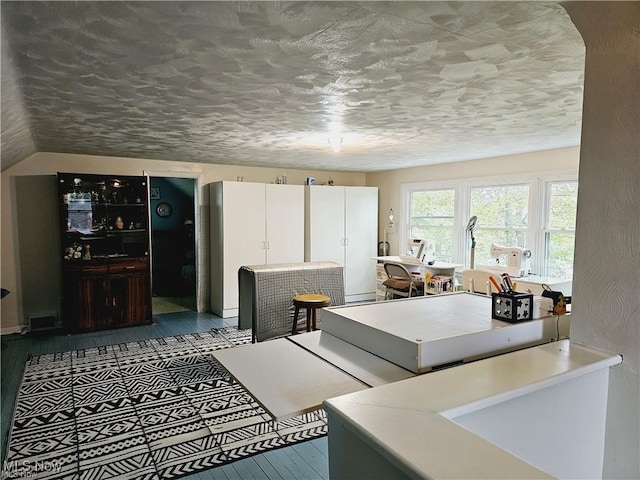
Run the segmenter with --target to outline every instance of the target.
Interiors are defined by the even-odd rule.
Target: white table
[[[542,286],[543,284],[548,286],[555,291],[561,291],[566,296],[572,296],[572,279],[561,279],[536,275],[528,275],[530,276],[511,279],[517,283],[517,289],[521,292],[533,293],[535,295],[541,295],[543,290]]]
[[[438,274],[453,276],[456,269],[464,268],[464,265],[440,261],[436,261],[431,264],[422,262],[415,258],[407,256],[402,257],[400,256],[375,256],[374,259],[382,263],[389,262],[402,264],[410,270],[408,271],[415,271],[418,267],[423,267],[435,275]]]
[[[449,364],[466,362],[550,341],[568,336],[569,316],[555,316],[517,323],[510,323],[491,319],[491,298],[483,295],[460,292],[446,295],[421,297],[365,304],[326,308],[323,312],[323,331],[416,373],[423,373]]]
[[[433,276],[438,276],[451,277],[451,284],[453,290],[456,286],[455,273],[456,270],[464,267],[464,265],[440,261],[436,261],[430,264],[422,262],[415,258],[407,256],[378,256],[373,258],[382,264],[387,263],[398,263],[402,265],[411,273],[423,273],[428,272]],[[379,284],[387,278],[385,274],[382,279],[380,273],[377,273],[377,280]],[[435,292],[433,289],[425,288],[425,295],[444,292]],[[378,290],[382,291],[382,287],[379,286]]]
[[[491,319],[491,298],[467,293],[454,293],[449,295],[425,297],[323,309],[323,330],[215,352],[214,356],[244,388],[248,390],[274,419],[281,420],[321,408],[322,402],[329,398],[406,379],[442,366],[475,360],[545,342],[555,338],[559,329],[561,335],[568,333],[568,315],[512,324]]]

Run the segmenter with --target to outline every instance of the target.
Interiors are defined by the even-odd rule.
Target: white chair
[[[385,294],[385,299],[392,299],[396,297],[401,297],[408,298],[414,296],[420,296],[424,295],[424,282],[420,280],[415,279],[413,275],[401,264],[386,262],[384,268],[388,278],[382,283],[386,287]]]

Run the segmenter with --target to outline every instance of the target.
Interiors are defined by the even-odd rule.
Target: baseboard
[[[22,333],[23,329],[26,327],[22,326],[17,325],[19,326],[0,327],[0,335],[8,335],[18,333]]]
[[[367,293],[361,294],[359,294],[345,295],[345,303],[361,302],[366,301],[371,301],[375,300],[376,296],[376,292],[375,291]]]

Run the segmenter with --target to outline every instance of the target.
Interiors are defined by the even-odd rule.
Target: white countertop
[[[421,478],[484,479],[506,478],[515,479],[552,478],[544,472],[455,423],[455,417],[483,408],[620,363],[621,356],[605,354],[570,344],[568,340],[563,340],[416,377],[325,401],[323,406],[332,415],[337,415],[346,427],[353,431],[378,453],[412,476]]]

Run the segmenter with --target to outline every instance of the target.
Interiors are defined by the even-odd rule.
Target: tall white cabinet
[[[377,255],[378,188],[374,187],[308,186],[305,190],[305,238],[304,261],[334,261],[344,266],[345,284],[345,298],[346,302],[375,299],[376,285],[376,261],[372,258]]]
[[[213,313],[224,318],[238,315],[238,269],[244,265],[258,265],[276,263],[304,262],[304,187],[300,185],[286,185],[223,181],[210,184],[211,272],[211,309]]]

